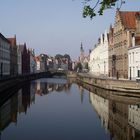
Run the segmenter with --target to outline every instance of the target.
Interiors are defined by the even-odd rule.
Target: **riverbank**
[[[140,93],[140,83],[135,81],[125,80],[119,80],[115,79],[103,78],[96,77],[86,74],[79,73],[78,75],[77,73],[77,79],[79,82],[83,82],[88,84],[91,85],[101,88],[114,91],[118,91],[130,93],[131,92],[132,94],[132,92],[136,93]]]
[[[13,87],[15,87],[24,82],[25,82],[41,78],[50,77],[51,75],[51,73],[49,72],[44,72],[40,73],[30,74],[23,75],[13,76],[8,78],[4,78],[0,80],[0,94],[4,92],[4,91],[9,89]]]

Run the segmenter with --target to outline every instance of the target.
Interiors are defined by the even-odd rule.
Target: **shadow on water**
[[[90,104],[100,120],[100,124],[105,130],[109,135],[108,139],[123,140],[136,140],[140,139],[140,97],[138,94],[130,97],[125,94],[106,90],[94,87],[90,85],[86,84],[77,83],[76,87],[77,86],[79,91],[81,103],[83,102],[85,93],[89,94],[85,94],[89,97],[89,104]],[[77,81],[74,79],[62,79],[54,78],[47,79],[41,79],[30,82],[27,83],[18,88],[12,89],[6,93],[7,96],[8,92],[10,92],[10,96],[2,100],[0,108],[0,127],[1,135],[7,135],[2,133],[9,127],[11,123],[17,124],[18,120],[18,118],[22,113],[27,114],[28,114],[27,110],[31,107],[30,106],[35,104],[36,97],[44,96],[53,94],[55,92],[62,92],[66,93],[66,92],[71,90],[72,86],[72,83],[74,83]],[[72,91],[76,91],[75,87]],[[121,97],[120,94],[124,94]],[[82,116],[79,118],[82,119]],[[88,131],[90,130],[86,130],[84,131]],[[68,103],[64,104],[67,105]],[[89,138],[92,139],[94,138]]]
[[[35,102],[35,95],[37,95],[41,96],[49,94],[54,91],[60,92],[69,90],[71,86],[71,83],[68,83],[66,79],[62,78],[64,80],[53,78],[47,79],[40,79],[30,82],[24,83],[23,85],[19,85],[16,87],[8,90],[3,93],[0,94],[1,95],[0,102],[0,135],[1,137],[1,132],[11,124],[9,123],[17,123],[17,119],[18,113],[27,113],[27,109],[29,108],[31,104]]]

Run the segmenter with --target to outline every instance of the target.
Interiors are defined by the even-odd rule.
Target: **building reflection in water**
[[[70,90],[71,84],[72,83],[66,83],[68,82],[64,83],[57,83],[52,81],[42,82],[39,80],[37,80],[34,82],[35,86],[35,90],[36,88],[35,92],[36,94],[41,96],[44,95],[48,94],[54,91],[61,92],[61,91],[65,91],[66,93]]]
[[[119,140],[136,140],[140,139],[140,105],[139,103],[138,105],[139,99],[137,97],[136,99],[138,102],[135,104],[134,98],[130,98],[124,97],[120,97],[116,98],[117,96],[113,93],[109,93],[108,91],[101,89],[83,85],[78,85],[79,89],[80,97],[82,103],[84,99],[84,89],[87,89],[89,92],[89,101],[100,118],[102,127],[104,127],[106,131],[106,133],[110,133],[110,139]],[[55,80],[55,84],[52,80],[46,82],[46,81],[42,82],[39,80],[37,80],[32,82],[25,85],[20,89],[0,107],[0,130],[1,132],[12,123],[17,124],[18,116],[23,112],[26,116],[27,111],[33,103],[34,105],[35,103],[35,95],[44,96],[52,93],[53,94],[55,90],[58,93],[62,91],[63,91],[68,94],[71,87],[71,83],[57,83]]]
[[[30,105],[35,103],[35,94],[42,96],[42,95],[46,95],[53,92],[54,91],[69,91],[71,84],[69,83],[64,83],[66,84],[60,83],[62,84],[54,83],[40,82],[40,80],[38,80],[34,82],[29,82],[20,89],[19,89],[17,93],[16,93],[3,104],[0,108],[0,136],[2,132],[2,131],[12,123],[14,123],[16,126],[18,114],[24,113],[25,115],[27,112],[28,108],[30,108]]]
[[[140,104],[137,105],[129,105],[129,109],[128,120],[130,122],[128,122],[130,126],[132,126],[132,128],[131,128],[132,130],[131,129],[132,132],[132,137],[135,138],[140,139],[140,133],[137,132],[140,132]]]
[[[108,100],[101,97],[97,95],[92,93],[93,92],[89,92],[90,100],[91,103],[94,108],[99,116],[99,117],[101,120],[101,124],[107,131],[108,127],[109,113],[109,101]]]
[[[130,105],[130,102],[134,103],[135,102],[131,97],[130,100],[128,100],[127,96],[125,101],[125,97],[122,97],[123,98],[121,102],[121,99],[120,101],[116,98],[117,96],[112,95],[105,90],[91,87],[88,85],[83,85],[81,86],[80,85],[80,90],[83,91],[84,88],[88,90],[89,90],[89,94],[90,102],[93,107],[96,111],[101,121],[101,125],[105,128],[106,132],[110,133],[110,139],[117,140],[140,140],[140,105]],[[139,99],[138,98],[134,99],[137,101],[139,101]],[[122,98],[121,97],[117,97],[120,98]],[[83,90],[82,87],[82,86],[83,86]]]

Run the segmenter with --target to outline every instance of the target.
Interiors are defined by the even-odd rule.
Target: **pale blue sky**
[[[58,53],[62,54],[69,53],[73,58],[77,58],[79,55],[79,50],[81,42],[83,42],[83,45],[86,52],[93,47],[102,32],[103,33],[109,27],[111,23],[114,23],[115,10],[106,10],[103,16],[95,17],[92,21],[88,18],[86,19],[82,18],[82,10],[83,4],[82,6],[81,0],[50,0],[1,0],[0,5],[0,31],[4,36],[9,37],[14,36],[15,33],[17,37],[17,43],[22,43],[26,42],[28,47],[33,48],[37,54],[42,53],[51,54],[49,55],[54,55]],[[140,11],[140,0],[127,0],[126,4],[123,5],[122,10],[136,10]]]

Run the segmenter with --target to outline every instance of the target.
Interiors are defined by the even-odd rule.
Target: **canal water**
[[[140,99],[137,94],[137,97],[119,96],[115,93],[104,90],[87,85],[84,85],[80,83],[76,85],[76,81],[72,79],[67,80],[65,79],[59,79],[53,78],[51,79],[41,79],[30,82],[26,84],[2,104],[0,108],[0,140],[112,140],[127,140],[140,139]]]

